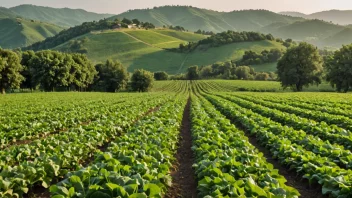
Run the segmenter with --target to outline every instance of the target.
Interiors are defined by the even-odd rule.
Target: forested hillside
[[[59,8],[55,8],[39,6],[31,5],[22,5],[10,8],[10,10],[14,12],[18,15],[30,19],[37,20],[54,24],[64,27],[70,27],[82,24],[84,22],[95,21],[113,16],[110,14],[99,14],[91,12],[86,11],[81,9]]]
[[[246,10],[227,12],[220,12],[187,6],[164,6],[162,7],[156,7],[152,9],[139,9],[133,10],[111,17],[111,19],[135,18],[150,22],[158,26],[181,26],[190,31],[196,31],[201,30],[215,32],[220,32],[229,30],[240,31],[253,31],[273,34],[274,36],[286,39],[291,38],[297,41],[306,41],[321,47],[339,47],[343,44],[349,44],[349,40],[344,41],[334,36],[334,35],[349,27],[336,24],[335,20],[330,20],[330,18],[318,17],[318,13],[312,16],[297,12],[283,12],[279,14],[265,10]],[[347,14],[350,12],[328,11],[322,13],[327,13],[334,18],[342,17],[347,22],[341,24],[347,23],[350,19]],[[324,41],[329,38],[330,42]],[[340,16],[344,12],[344,17]]]
[[[327,10],[329,11],[315,12],[317,13],[307,14],[307,15],[302,13],[296,12],[280,12],[280,14],[291,16],[297,16],[302,17],[308,19],[318,19],[337,24],[343,25],[347,25],[352,24],[352,10]]]
[[[131,10],[113,17],[110,19],[123,18],[135,18],[150,22],[158,26],[166,26],[171,25],[175,26],[179,25],[190,31],[195,31],[199,29],[216,32],[220,32],[229,30],[244,31],[256,31],[265,26],[278,22],[292,23],[293,22],[302,20],[304,19],[300,18],[285,16],[272,12],[264,10],[248,10],[228,12],[220,12],[193,7],[183,6],[166,6],[162,7],[158,7],[153,9],[145,9]]]
[[[307,41],[317,45],[321,45],[323,40],[345,29],[345,27],[331,23],[319,20],[304,20],[306,21],[301,21],[290,24],[278,23],[270,25],[261,29],[261,32],[271,33],[275,36],[285,38],[290,38],[301,41]]]
[[[3,48],[14,48],[27,46],[37,42],[53,36],[63,30],[63,28],[55,25],[43,22],[33,20],[29,20],[17,17],[16,13],[8,9],[4,8],[0,8],[0,46]]]

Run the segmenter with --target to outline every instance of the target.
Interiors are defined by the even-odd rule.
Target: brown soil
[[[41,186],[36,186],[34,187],[32,188],[34,189],[30,189],[30,193],[29,193],[26,195],[24,195],[24,198],[50,198],[51,196],[49,190],[50,189],[47,189]]]
[[[197,184],[194,171],[192,167],[194,160],[193,152],[191,148],[192,146],[191,126],[190,113],[190,98],[188,101],[184,111],[182,123],[182,127],[180,133],[181,137],[180,138],[179,146],[177,151],[176,158],[177,160],[173,168],[174,169],[171,173],[173,180],[173,185],[168,190],[168,192],[165,197],[168,198],[197,198]]]

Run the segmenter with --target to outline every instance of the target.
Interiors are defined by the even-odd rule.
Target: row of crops
[[[296,185],[286,173],[279,172],[278,168],[286,170],[307,185],[307,189],[319,185],[319,194],[334,197],[352,197],[352,110],[351,96],[345,94],[307,93],[270,93],[236,92],[236,86],[225,81],[166,81],[157,83],[152,93],[120,93],[116,94],[94,93],[43,93],[10,95],[0,98],[0,197],[53,197],[57,198],[76,197],[159,197],[170,196],[167,192],[173,184],[172,171],[175,164],[180,140],[182,120],[185,108],[190,108],[190,117],[194,160],[193,171],[198,184],[196,190],[199,197],[308,197],[313,196]]]
[[[143,169],[139,174],[143,181],[138,181],[145,190],[155,192],[155,183],[149,185],[151,190],[144,185],[148,180],[153,181],[158,178],[166,184],[170,182],[166,173],[171,162],[175,146],[169,145],[163,150],[153,153],[155,146],[159,147],[164,142],[177,141],[177,133],[180,117],[185,99],[185,94],[179,93],[127,94],[96,94],[84,93],[80,94],[68,93],[59,93],[55,94],[37,94],[29,95],[33,100],[29,101],[22,95],[5,96],[0,107],[2,109],[0,133],[2,137],[2,149],[0,153],[0,197],[21,197],[32,194],[39,188],[49,188],[56,197],[87,197],[93,193],[92,197],[98,197],[90,189],[96,184],[100,184],[104,181],[93,181],[93,172],[86,178],[86,174],[81,178],[83,182],[87,182],[91,184],[84,189],[70,187],[66,190],[63,184],[67,181],[74,181],[69,175],[77,174],[84,170],[99,166],[97,174],[102,174],[101,168],[105,167],[107,171],[116,172],[115,176],[126,170],[126,174],[116,179],[115,181],[123,179],[129,174],[134,175]],[[164,127],[168,129],[163,140],[159,135],[154,141],[145,136],[145,132],[152,134],[162,129]],[[145,142],[145,146],[140,144],[141,138],[151,140],[155,145]],[[161,176],[162,172],[154,170],[159,163],[159,170],[165,171],[165,175]],[[178,108],[179,114],[173,114]],[[165,160],[164,164],[160,164],[160,160]],[[134,189],[128,193],[134,192],[139,190]],[[52,184],[61,183],[56,187]],[[138,153],[136,146],[140,146]],[[96,175],[97,179],[103,175]],[[103,185],[106,189],[110,185]],[[173,111],[172,115],[166,114]],[[120,167],[122,172],[117,172]],[[106,178],[108,173],[103,173]],[[125,149],[122,145],[126,145]]]

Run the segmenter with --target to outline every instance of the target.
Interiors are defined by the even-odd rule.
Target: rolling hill
[[[109,19],[124,18],[129,18],[131,19],[136,18],[141,20],[150,22],[160,27],[170,25],[175,26],[179,25],[190,31],[195,31],[199,29],[209,31],[220,32],[228,30],[245,31],[256,31],[265,26],[279,22],[290,23],[304,19],[300,18],[281,15],[276,13],[264,10],[250,10],[227,12],[220,12],[187,6],[164,6],[162,7],[158,7],[151,9],[144,9],[132,10],[112,17]]]
[[[352,43],[352,29],[350,28],[346,28],[341,31],[323,40],[321,44],[323,46],[329,46],[337,48],[343,47],[341,46],[344,45],[347,43]]]
[[[17,17],[16,13],[8,9],[4,8],[0,8],[0,46],[3,48],[14,48],[27,46],[55,35],[64,29],[63,28],[55,25],[37,21],[20,18]]]
[[[84,22],[94,21],[114,16],[110,14],[99,14],[91,12],[86,11],[81,9],[59,8],[55,8],[39,6],[31,5],[18,5],[20,6],[13,7],[9,9],[18,15],[24,18],[30,19],[37,20],[58,25],[64,27],[70,27],[82,24]]]
[[[276,37],[291,38],[297,40],[304,40],[308,41],[313,40],[317,40],[324,39],[341,31],[346,27],[319,20],[304,20],[306,21],[301,21],[290,24],[278,26],[275,30],[271,27],[264,32],[269,32],[274,34]]]
[[[337,24],[344,25],[352,24],[352,10],[330,10],[326,11],[318,12],[310,14],[307,15],[302,13],[296,12],[280,12],[280,14],[298,17],[296,16],[302,17],[308,19],[318,19]]]
[[[194,65],[208,65],[220,61],[239,60],[246,50],[252,50],[260,53],[263,49],[283,48],[282,44],[272,41],[266,41],[235,43],[216,47],[201,46],[189,54],[173,52],[163,49],[166,48],[171,48],[190,41],[194,41],[205,38],[205,36],[186,32],[178,32],[171,30],[129,30],[111,31],[102,31],[92,32],[75,38],[75,40],[87,38],[82,47],[87,50],[87,56],[96,63],[103,62],[108,59],[118,60],[131,71],[138,68],[143,68],[152,71],[165,71],[171,74],[185,72],[188,67]],[[70,41],[69,41],[52,49],[66,51],[70,44]],[[257,71],[274,71],[273,65],[269,65],[262,69],[256,65]]]
[[[2,7],[0,7],[0,18],[8,18],[12,17],[10,18],[14,18],[16,17],[16,13],[6,8]]]
[[[324,46],[328,43],[334,43],[323,41],[344,30],[347,27],[329,22],[331,18],[316,17],[320,15],[318,13],[307,15],[297,12],[283,12],[279,14],[265,10],[246,10],[227,12],[220,12],[187,6],[164,6],[162,7],[156,7],[152,9],[141,9],[133,10],[114,16],[108,19],[136,18],[141,20],[150,22],[160,27],[170,25],[175,26],[179,25],[190,31],[195,31],[199,29],[207,31],[220,32],[229,30],[240,31],[254,31],[273,34],[274,36],[286,39],[291,38],[297,41],[305,41],[316,45],[320,47],[331,47],[329,46]],[[336,11],[326,11],[332,16],[341,12],[345,14],[344,19],[351,20],[346,13],[350,12]],[[343,44],[349,44],[350,40],[346,40]],[[328,21],[325,21],[313,18],[320,18]]]
[[[300,12],[290,11],[286,11],[284,12],[280,12],[279,14],[285,15],[289,16],[296,17],[306,18],[308,16],[305,14]]]

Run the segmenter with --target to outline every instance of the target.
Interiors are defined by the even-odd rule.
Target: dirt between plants
[[[180,133],[180,140],[179,145],[176,156],[176,162],[171,173],[173,180],[173,184],[171,188],[169,188],[167,194],[164,196],[167,198],[197,198],[197,184],[194,171],[192,167],[194,161],[194,157],[192,149],[191,150],[192,144],[191,128],[190,109],[190,100],[189,98],[187,104],[184,110],[181,130]]]

